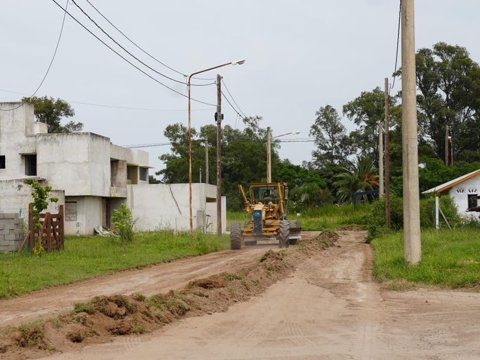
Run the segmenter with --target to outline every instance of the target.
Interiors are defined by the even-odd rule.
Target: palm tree
[[[344,166],[342,168],[340,173],[334,177],[337,179],[333,184],[337,189],[337,197],[340,202],[344,202],[351,201],[355,192],[371,190],[378,187],[377,175],[376,174],[376,169],[371,158],[363,156],[356,158],[355,162],[349,162]]]

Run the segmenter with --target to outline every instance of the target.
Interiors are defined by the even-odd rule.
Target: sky
[[[394,70],[399,6],[399,0],[242,0],[187,0],[165,1],[143,0],[128,1],[110,0],[88,0],[119,29],[157,59],[180,73],[174,72],[143,54],[96,13],[86,0],[74,0],[107,32],[132,53],[157,71],[181,82],[185,81],[184,75],[238,59],[247,59],[244,65],[229,66],[199,75],[213,80],[220,73],[236,103],[237,111],[248,116],[262,116],[261,127],[272,127],[273,136],[299,131],[299,135],[287,135],[280,139],[307,139],[318,109],[328,104],[334,106],[341,115],[342,106],[365,92],[384,85],[384,77],[391,77]],[[75,110],[75,120],[84,123],[84,130],[107,136],[117,145],[160,144],[167,142],[163,134],[166,125],[177,123],[187,124],[187,85],[167,79],[138,64],[142,69],[182,95],[167,89],[135,69],[113,53],[67,16],[58,51],[50,71],[37,96],[50,96],[67,100]],[[52,0],[0,0],[0,101],[15,101],[32,94],[44,75],[55,49],[64,13]],[[465,46],[475,61],[480,62],[480,46],[478,42],[480,4],[479,0],[416,0],[416,48],[430,47],[440,41]],[[310,160],[314,144],[310,142],[281,142],[280,157],[297,164]],[[214,106],[192,102],[192,123],[195,128],[214,123]],[[216,87],[212,86],[191,86],[192,97],[211,104],[216,103]],[[68,9],[77,19],[120,52],[124,53],[105,36],[69,1]],[[238,114],[223,100],[224,125],[241,128],[243,124]],[[157,156],[170,151],[168,145],[143,149],[150,153],[150,162],[155,172],[164,166]],[[343,119],[344,125],[351,130],[349,119]],[[55,0],[64,7],[67,0]],[[402,86],[398,81],[394,92]],[[201,84],[211,81],[195,80]]]

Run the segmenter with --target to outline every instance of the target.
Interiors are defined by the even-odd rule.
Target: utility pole
[[[272,182],[271,173],[271,151],[272,143],[271,128],[269,127],[267,127],[267,183],[271,183]]]
[[[217,217],[217,236],[221,237],[222,233],[222,209],[221,188],[222,184],[221,173],[221,159],[222,129],[221,124],[223,117],[221,110],[221,99],[222,101],[221,83],[222,77],[217,73],[217,109],[215,118],[217,125],[216,162],[216,176],[217,190],[216,195]]]
[[[416,71],[415,48],[414,2],[415,0],[402,0],[401,4],[402,16],[402,95],[403,99],[402,104],[402,150],[403,172],[403,202],[404,224],[404,253],[405,259],[410,265],[417,264],[421,259],[421,243],[420,222],[419,199],[418,160],[417,112],[416,105]]]
[[[205,138],[205,183],[208,184],[209,184],[209,149],[208,140],[209,139]]]
[[[449,128],[447,124],[445,127],[445,165],[448,166],[449,164]]]
[[[390,191],[390,104],[389,87],[389,83],[388,78],[385,78],[385,202],[386,218],[386,222],[387,228],[391,228]]]
[[[378,151],[379,173],[379,195],[381,198],[384,194],[384,152],[383,139],[384,133],[381,119],[378,126],[379,136],[379,144]]]

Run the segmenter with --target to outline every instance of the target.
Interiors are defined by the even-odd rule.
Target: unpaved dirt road
[[[128,295],[138,292],[148,295],[165,292],[185,286],[189,281],[226,271],[234,272],[255,260],[265,252],[265,248],[248,247],[239,251],[223,251],[202,256],[188,258],[168,263],[161,264],[137,270],[129,270],[68,285],[38,291],[11,299],[5,300],[0,300],[0,326],[18,325],[22,323],[57,314],[71,309],[75,303],[87,301],[96,296],[118,294]]]
[[[381,291],[371,277],[372,256],[370,247],[363,242],[363,232],[343,232],[339,241],[339,247],[334,247],[302,263],[292,276],[271,286],[264,294],[247,302],[234,305],[225,313],[218,313],[208,316],[189,318],[149,335],[118,338],[112,343],[87,347],[82,350],[49,357],[54,360],[101,359],[455,359],[480,359],[480,294],[450,291],[421,290],[401,293]]]

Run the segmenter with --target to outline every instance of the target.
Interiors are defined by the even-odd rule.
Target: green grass
[[[176,234],[170,231],[138,233],[133,242],[122,245],[118,238],[89,237],[66,237],[64,251],[50,253],[37,257],[25,252],[19,255],[14,253],[6,254],[0,254],[0,298],[10,297],[35,290],[52,286],[69,283],[121,270],[146,266],[152,264],[170,261],[183,257],[200,255],[227,248],[228,244],[227,236],[220,239],[213,235],[196,234],[192,236],[188,233]]]
[[[365,218],[370,210],[370,205],[366,205],[360,204],[354,207],[351,205],[327,205],[317,208],[309,209],[300,213],[289,213],[288,220],[299,220],[302,228],[302,230],[308,231],[325,230],[331,230],[353,225],[365,225]],[[242,223],[250,218],[245,212],[239,212],[227,211],[227,225],[229,230],[232,223]]]
[[[378,237],[372,243],[375,251],[374,274],[380,281],[404,281],[422,284],[444,286],[453,288],[468,287],[478,287],[480,283],[480,252],[479,229],[465,228],[464,229],[446,230],[426,230],[422,232],[422,261],[416,266],[408,266],[403,257],[403,233],[386,234]]]

